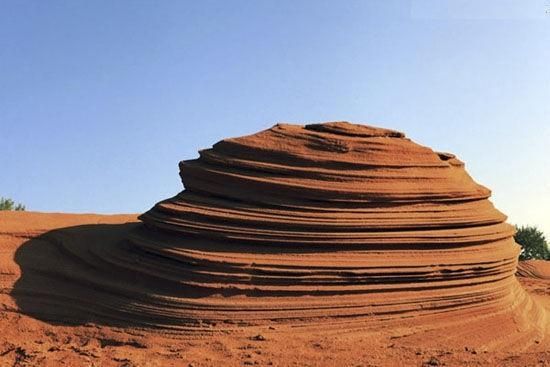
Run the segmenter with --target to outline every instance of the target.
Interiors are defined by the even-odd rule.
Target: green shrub
[[[25,206],[19,203],[17,204],[12,200],[8,198],[6,198],[0,197],[0,210],[6,210],[10,211],[12,210],[19,211],[23,211],[25,210]]]
[[[519,227],[515,226],[517,231],[514,237],[515,241],[523,248],[518,259],[522,260],[539,259],[546,260],[550,260],[550,249],[548,248],[548,244],[544,235],[536,226],[523,226]]]

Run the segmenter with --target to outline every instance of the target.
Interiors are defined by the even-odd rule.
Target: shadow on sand
[[[21,276],[15,284],[11,293],[22,313],[43,321],[58,325],[74,325],[90,323],[102,325],[124,327],[141,326],[142,322],[135,319],[135,310],[129,314],[129,308],[136,300],[137,285],[141,282],[139,273],[136,266],[130,266],[132,253],[127,251],[129,246],[127,235],[142,223],[127,223],[125,224],[106,224],[82,225],[49,231],[26,242],[15,253],[15,262],[21,267]]]

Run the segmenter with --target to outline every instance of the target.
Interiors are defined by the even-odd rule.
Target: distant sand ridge
[[[180,175],[186,189],[174,197],[160,202],[140,217],[145,225],[135,223],[97,233],[93,228],[70,229],[49,238],[59,252],[71,260],[74,266],[45,266],[44,273],[71,280],[62,296],[74,297],[70,302],[45,294],[40,307],[20,294],[26,309],[53,319],[79,318],[83,310],[109,322],[192,331],[230,330],[236,327],[272,324],[346,329],[402,320],[418,320],[419,324],[464,322],[468,319],[494,317],[506,321],[494,326],[507,333],[520,323],[525,340],[546,334],[546,313],[522,290],[514,276],[519,248],[513,241],[514,229],[488,199],[491,191],[473,181],[458,158],[414,143],[401,132],[342,122],[306,125],[279,124],[253,135],[222,140],[209,149],[200,151],[200,158],[180,162]],[[84,237],[95,245],[82,248],[73,244]]]

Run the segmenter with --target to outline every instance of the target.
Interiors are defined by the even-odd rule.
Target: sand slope
[[[547,280],[550,280],[550,262],[541,260],[529,260],[527,261],[523,261],[518,264],[517,275],[522,277],[529,278],[535,278]]]

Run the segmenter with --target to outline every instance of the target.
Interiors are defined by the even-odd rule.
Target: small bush
[[[536,226],[523,226],[519,227],[515,226],[517,231],[514,237],[515,241],[523,248],[518,259],[523,260],[538,259],[545,260],[550,260],[550,249],[548,248],[548,244],[544,235]]]
[[[10,210],[19,211],[23,211],[25,210],[25,206],[19,203],[17,204],[12,200],[8,198],[6,198],[0,197],[0,210],[5,210],[12,211]]]

